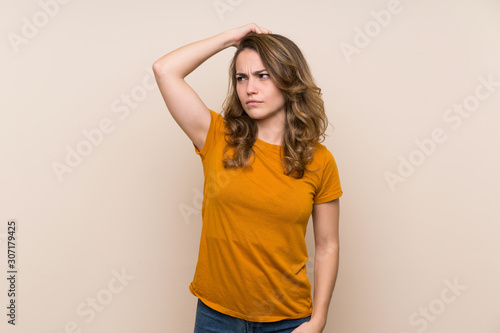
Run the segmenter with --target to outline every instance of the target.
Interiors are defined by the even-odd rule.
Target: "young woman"
[[[268,332],[319,333],[324,329],[337,274],[339,253],[339,198],[342,194],[336,163],[331,153],[321,142],[328,124],[319,87],[315,85],[307,64],[299,48],[291,41],[254,24],[249,24],[182,47],[160,58],[153,65],[156,80],[168,109],[177,123],[193,142],[195,152],[201,157],[204,170],[204,195],[202,213],[203,224],[196,272],[188,289],[198,298],[194,332]],[[230,66],[230,87],[221,115],[209,109],[183,78],[216,53],[231,46],[237,49]],[[305,239],[307,224],[312,213],[315,243],[314,280],[314,299],[306,270],[308,257]]]

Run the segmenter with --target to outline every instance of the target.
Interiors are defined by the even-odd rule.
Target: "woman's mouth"
[[[247,105],[252,106],[258,105],[262,103],[262,101],[254,100],[248,100],[246,103]]]

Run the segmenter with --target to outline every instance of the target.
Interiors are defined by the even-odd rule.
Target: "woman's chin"
[[[270,113],[258,108],[247,108],[245,111],[249,117],[253,119],[254,120],[259,120],[267,118],[270,116]]]

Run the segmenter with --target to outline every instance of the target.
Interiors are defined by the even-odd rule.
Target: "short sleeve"
[[[314,199],[314,204],[319,204],[328,202],[336,199],[340,197],[343,192],[341,187],[337,165],[335,160],[331,152],[325,147],[325,154],[322,173],[321,182],[318,189]]]
[[[203,157],[211,150],[215,144],[217,131],[220,127],[220,123],[223,122],[222,116],[214,111],[209,109],[211,116],[211,120],[209,128],[206,139],[204,145],[200,151],[193,143],[194,150],[195,148],[195,153]]]

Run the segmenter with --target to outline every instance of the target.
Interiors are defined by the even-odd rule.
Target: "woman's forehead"
[[[259,54],[255,50],[249,49],[245,49],[239,53],[236,60],[236,72],[242,72],[250,70],[251,71],[264,69],[265,67]]]

